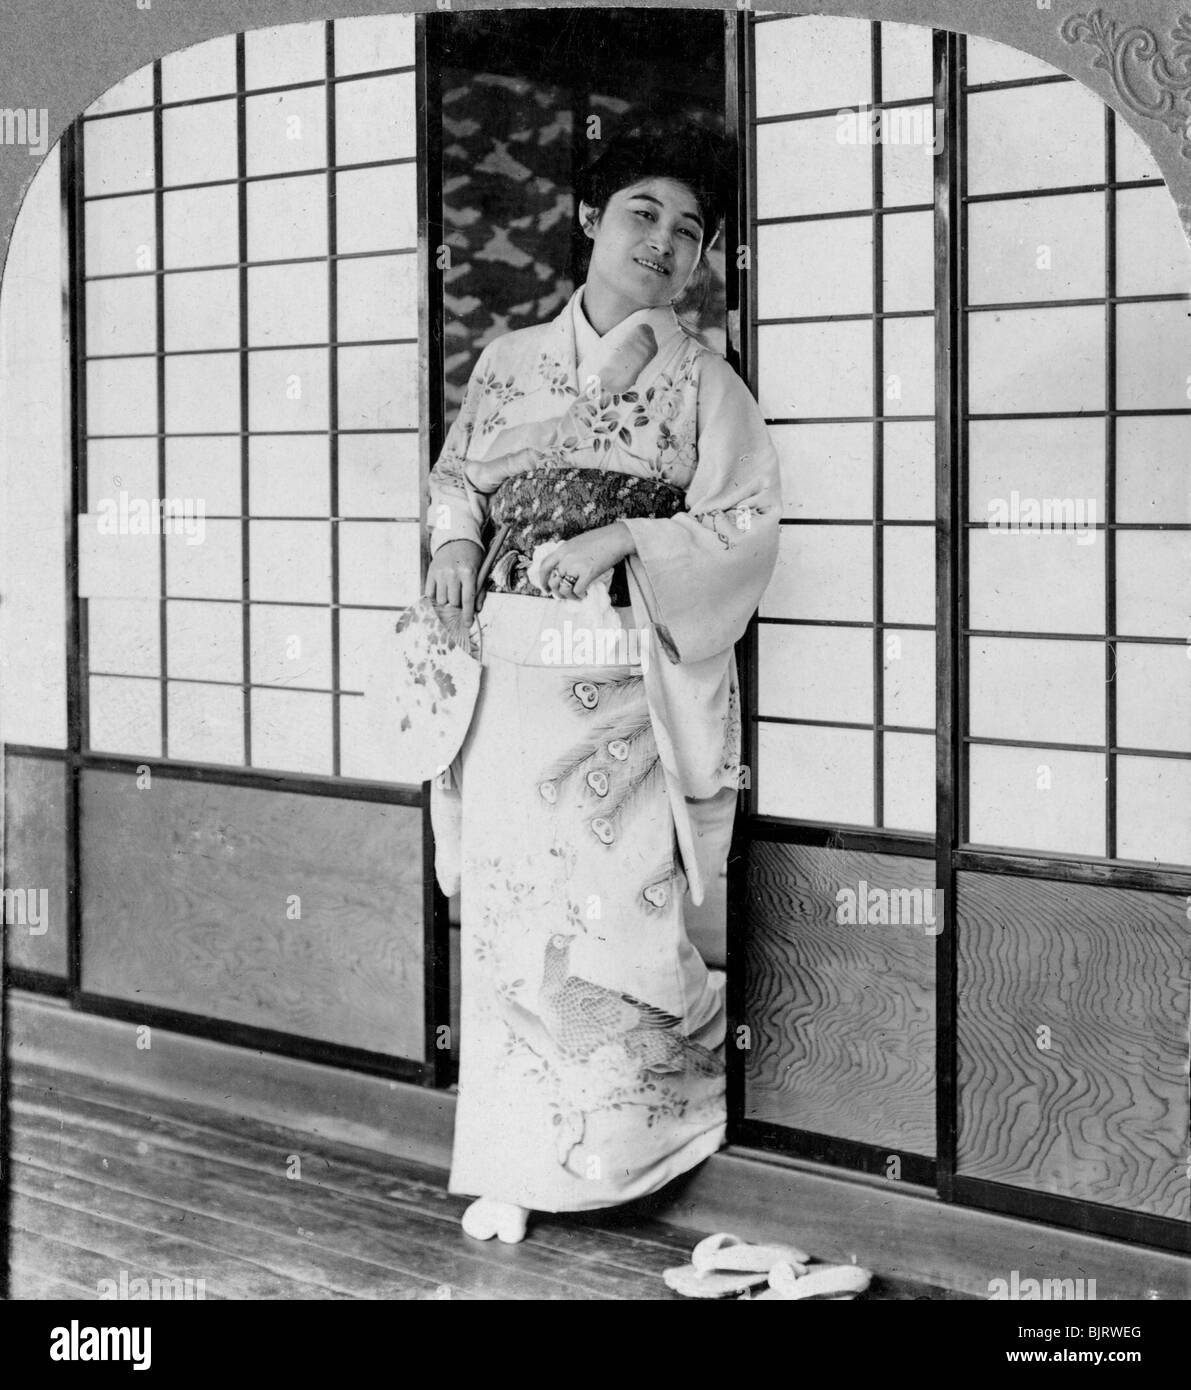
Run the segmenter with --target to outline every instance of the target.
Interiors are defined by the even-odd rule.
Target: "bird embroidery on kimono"
[[[624,1044],[628,1054],[636,1060],[642,1071],[656,1074],[693,1072],[706,1077],[720,1076],[724,1071],[724,1065],[713,1053],[676,1032],[639,1027],[631,1030],[625,1037]]]
[[[723,1074],[723,1063],[709,1050],[688,1040],[680,1031],[682,1020],[655,1006],[570,973],[569,957],[573,936],[555,932],[546,944],[543,979],[539,995],[539,1010],[543,1022],[564,1055],[582,1060],[604,1045],[620,1043],[644,1073],[673,1073],[691,1070],[707,1077]]]

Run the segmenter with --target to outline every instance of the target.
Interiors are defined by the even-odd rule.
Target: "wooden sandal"
[[[785,1262],[802,1274],[810,1260],[809,1254],[795,1247],[783,1244],[766,1245],[746,1243],[736,1236],[728,1233],[718,1233],[698,1242],[692,1253],[692,1265],[701,1272],[726,1271],[769,1272],[776,1265]]]
[[[688,1264],[667,1269],[663,1273],[663,1279],[667,1287],[686,1297],[707,1299],[725,1299],[745,1293],[766,1283],[768,1278],[767,1271],[715,1271],[701,1272]]]
[[[868,1289],[872,1279],[871,1271],[855,1265],[828,1265],[813,1267],[809,1272],[801,1273],[790,1263],[775,1265],[769,1276],[770,1288],[753,1296],[765,1300],[850,1299]]]

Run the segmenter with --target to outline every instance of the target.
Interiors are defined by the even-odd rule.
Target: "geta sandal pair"
[[[765,1299],[769,1300],[852,1299],[870,1287],[871,1272],[854,1265],[811,1265],[811,1257],[802,1250],[786,1244],[752,1244],[725,1232],[702,1239],[694,1248],[690,1264],[664,1270],[663,1279],[667,1286],[685,1297],[709,1299]]]

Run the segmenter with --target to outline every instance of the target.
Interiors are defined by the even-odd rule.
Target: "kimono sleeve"
[[[694,663],[731,648],[742,635],[772,575],[777,556],[780,515],[780,471],[776,452],[759,407],[744,383],[722,356],[707,351],[701,358],[697,413],[697,465],[686,495],[687,510],[669,518],[626,519],[651,598],[655,632],[671,662]]]
[[[466,539],[482,545],[482,528],[488,513],[488,498],[471,486],[464,473],[464,466],[477,420],[478,406],[483,393],[482,381],[489,365],[490,347],[485,347],[472,371],[461,407],[449,430],[441,452],[428,477],[429,503],[427,513],[430,552],[432,557],[442,545],[451,540]]]

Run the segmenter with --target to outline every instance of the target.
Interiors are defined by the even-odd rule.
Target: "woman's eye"
[[[652,212],[645,209],[635,209],[636,215],[652,220],[653,216]]]

